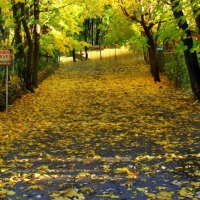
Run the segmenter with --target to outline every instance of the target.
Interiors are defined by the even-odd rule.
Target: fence
[[[96,46],[91,49],[90,48],[87,52],[88,56],[88,60],[111,60],[109,61],[117,60],[121,60],[134,59],[135,61],[142,62],[144,61],[143,56],[141,53],[132,51],[127,48],[117,48],[113,47],[105,48],[100,48]],[[85,61],[87,56],[86,57],[86,53],[84,50],[80,50],[82,51],[76,52],[75,57],[76,55],[76,61],[79,60]],[[62,62],[73,62],[73,58],[72,55],[68,55],[70,56],[61,56],[61,58],[59,60]]]
[[[180,54],[173,52],[168,52],[158,51],[159,64],[160,69],[176,87],[188,89],[190,88],[190,82],[188,74],[188,71],[185,62],[184,56]],[[143,52],[135,52],[126,48],[113,47],[105,48],[101,48],[100,50],[99,46],[93,46],[93,48],[88,50],[88,60],[106,60],[112,62],[115,60],[120,60],[133,61],[133,60],[138,63],[144,62],[144,56]],[[79,52],[76,52],[76,61],[82,61],[86,60],[85,50],[83,50]],[[65,63],[68,62],[73,62],[73,58],[72,55],[68,55],[70,56],[61,56],[60,61]]]

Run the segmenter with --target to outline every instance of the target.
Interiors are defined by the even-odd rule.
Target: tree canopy
[[[72,50],[80,50],[91,45],[113,44],[128,45],[137,51],[149,52],[146,61],[150,63],[150,68],[155,81],[160,81],[159,72],[159,63],[157,53],[157,48],[161,46],[165,47],[170,45],[170,50],[176,50],[182,53],[188,48],[184,40],[185,37],[191,37],[192,41],[189,51],[197,54],[200,50],[199,39],[199,16],[200,7],[197,0],[177,0],[173,1],[161,0],[134,0],[104,0],[98,1],[92,0],[57,0],[2,0],[0,3],[0,44],[1,48],[13,48],[15,52],[16,66],[19,75],[23,81],[26,89],[33,91],[38,84],[37,77],[38,69],[42,68],[42,60],[49,61],[59,54],[65,54]],[[187,29],[181,28],[180,24],[185,22],[190,30],[191,36],[187,35]],[[176,10],[183,12],[181,16],[174,15]],[[188,71],[192,64],[188,62]],[[194,84],[199,84],[191,82],[192,88],[194,88]],[[194,92],[196,97],[200,96]],[[195,66],[199,66],[198,62]]]

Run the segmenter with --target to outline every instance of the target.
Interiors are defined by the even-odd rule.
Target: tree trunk
[[[175,0],[171,0],[172,5],[172,9],[175,19],[179,20],[178,21],[178,27],[183,30],[186,34],[186,37],[183,38],[184,45],[185,45],[187,49],[185,50],[184,51],[184,55],[190,79],[191,85],[192,90],[196,99],[200,100],[200,70],[197,56],[196,51],[191,51],[193,46],[193,40],[191,34],[191,32],[185,19],[184,16],[181,6],[179,2]]]
[[[100,56],[100,60],[102,60],[102,51],[101,40],[101,36],[99,39],[99,48]]]
[[[156,43],[154,39],[153,34],[149,28],[144,24],[146,23],[142,23],[143,28],[145,32],[145,34],[147,38],[148,51],[149,55],[149,60],[151,72],[154,78],[155,83],[156,82],[160,82],[159,69],[158,57],[157,56]]]
[[[143,49],[143,54],[145,63],[148,64],[149,64],[149,53],[144,50]]]
[[[146,64],[149,64],[149,53],[146,49],[144,45],[143,47],[143,54],[144,60]],[[144,31],[141,31],[141,36],[144,37],[146,36]]]
[[[24,15],[25,17],[25,11],[24,13],[25,6],[23,2],[21,5],[21,12],[22,24],[25,32],[27,44],[28,44],[27,56],[26,69],[27,78],[26,81],[26,88],[32,92],[33,92],[32,77],[33,60],[33,44],[30,31],[27,24],[27,20],[26,22]]]
[[[85,24],[84,37],[86,43],[88,40],[88,21],[90,20],[86,19],[85,22]],[[85,49],[85,60],[88,60],[88,48],[86,45],[84,49]]]
[[[149,56],[149,60],[151,72],[154,78],[155,83],[156,82],[160,82],[160,78],[159,73],[160,72],[159,68],[159,64],[157,54],[156,48],[151,46],[148,48]]]
[[[200,33],[200,13],[196,18],[195,20],[197,25],[199,35]],[[200,12],[200,11],[199,10],[199,12]]]
[[[85,59],[88,60],[88,48],[89,47],[85,46]]]
[[[76,62],[76,57],[75,48],[73,48],[72,54],[73,58],[73,62]]]
[[[99,45],[100,41],[100,35],[101,31],[99,27],[99,26],[101,23],[101,19],[100,17],[97,21],[96,19],[96,37],[95,44],[98,45]]]
[[[37,88],[38,86],[38,73],[39,57],[39,49],[40,33],[40,27],[38,23],[39,21],[39,0],[34,0],[34,16],[35,22],[33,34],[34,38],[34,49],[33,62],[32,79],[33,86]]]
[[[188,49],[184,51],[184,55],[185,59],[189,74],[192,90],[194,94],[196,99],[200,100],[200,70],[198,62],[198,60],[196,52],[192,52]]]
[[[147,37],[147,41],[149,57],[149,61],[152,75],[153,75],[155,82],[160,82],[159,71],[159,65],[157,57],[156,44],[156,36],[154,39],[154,35],[155,35],[152,30],[152,29],[156,23],[151,22],[146,20],[147,18],[146,16],[142,14],[138,16],[128,12],[125,6],[123,6],[124,2],[122,1],[121,0],[122,5],[120,5],[121,8],[124,15],[131,19],[133,21],[140,24],[143,28],[142,34],[143,34]],[[158,23],[158,25],[157,32],[160,27],[160,23]]]
[[[83,57],[82,50],[80,50],[80,60],[83,61]]]
[[[15,26],[14,27],[14,44],[17,50],[15,56],[17,63],[16,61],[18,75],[21,81],[26,82],[26,74],[24,72],[24,67],[25,69],[24,62],[25,55],[24,52],[24,48],[22,44],[23,38],[22,40],[21,29],[21,18],[19,14],[18,14],[20,11],[20,3],[16,4],[13,1],[12,3],[12,7],[14,22]]]
[[[92,28],[92,37],[91,35],[92,39],[92,45],[94,45],[94,19],[92,19],[91,30]]]

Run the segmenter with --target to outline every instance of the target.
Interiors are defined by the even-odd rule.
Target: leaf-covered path
[[[151,199],[200,199],[200,193],[200,153],[200,104],[193,101],[190,95],[174,88],[165,80],[158,84],[154,83],[147,66],[122,60],[117,62],[88,62],[83,64],[79,63],[63,66],[54,74],[43,82],[34,94],[27,94],[10,106],[8,114],[0,113],[0,199],[40,199],[44,200],[53,199],[86,199],[90,200],[111,199],[127,200],[132,199],[140,200]]]

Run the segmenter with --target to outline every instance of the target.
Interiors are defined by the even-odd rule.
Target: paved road
[[[86,199],[90,200],[111,199],[129,200],[134,199],[138,200],[155,199],[173,200],[184,199],[200,199],[200,156],[199,152],[200,148],[199,128],[200,118],[200,105],[194,101],[190,95],[174,88],[162,77],[162,83],[155,84],[150,74],[147,66],[126,60],[119,61],[104,61],[70,64],[63,66],[54,74],[43,82],[34,94],[28,94],[11,106],[8,114],[1,113],[0,129],[1,133],[0,186],[0,199],[40,199],[44,200],[53,199]]]

